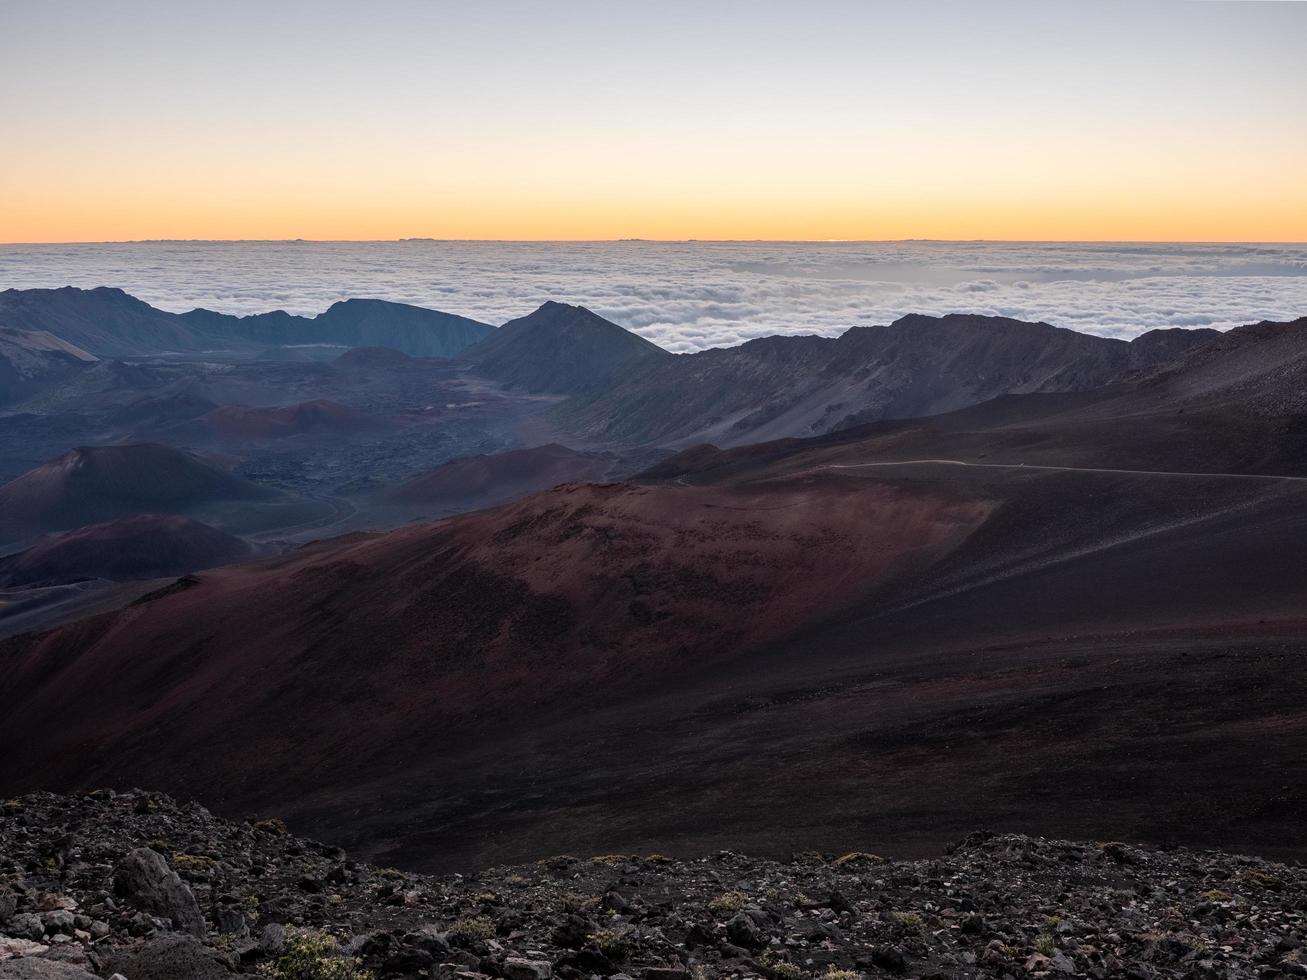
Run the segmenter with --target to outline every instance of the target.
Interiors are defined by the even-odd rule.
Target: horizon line
[[[960,238],[918,238],[784,239],[754,238],[744,239],[623,237],[619,238],[441,238],[426,236],[409,236],[398,238],[359,239],[339,238],[153,238],[110,240],[2,241],[0,247],[21,247],[156,244],[531,244],[791,244],[799,245],[880,244],[1028,244],[1032,245],[1079,244],[1238,245],[1307,245],[1307,238],[1299,240],[1114,238],[1094,239]]]

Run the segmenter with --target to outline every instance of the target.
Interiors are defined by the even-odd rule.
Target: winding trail
[[[355,505],[343,497],[327,496],[316,496],[309,498],[328,504],[332,509],[332,514],[297,524],[270,529],[245,536],[248,540],[259,542],[291,538],[311,532],[325,532],[342,524],[354,517],[358,510]]]
[[[946,465],[979,468],[1031,470],[1038,471],[1081,472],[1149,476],[1241,479],[1307,482],[1307,476],[1235,473],[1220,473],[1185,471],[1156,471],[1125,469],[1062,466],[1038,464],[1023,464],[983,463],[946,459],[919,459],[915,460],[887,461],[846,464],[823,464],[812,468],[813,470],[828,469],[847,469],[923,465]]]

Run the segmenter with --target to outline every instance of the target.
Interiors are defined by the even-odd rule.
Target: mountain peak
[[[949,313],[938,316],[918,313],[912,313],[899,317],[889,325],[896,329],[909,328],[916,329],[929,328],[972,329],[980,328],[991,329],[1017,329],[1023,332],[1066,330],[1042,321],[1026,321],[998,315],[967,313]]]
[[[596,328],[630,333],[626,328],[606,319],[585,306],[570,304],[552,300],[547,300],[531,313],[505,324],[505,328],[511,324],[524,324],[535,327],[568,323],[587,323]]]
[[[510,321],[467,351],[465,356],[476,365],[481,373],[510,386],[533,392],[569,394],[599,388],[620,371],[634,363],[672,357],[667,351],[586,308],[549,300],[529,315]]]

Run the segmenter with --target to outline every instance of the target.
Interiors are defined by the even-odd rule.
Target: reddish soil
[[[445,510],[466,510],[491,506],[520,498],[564,483],[602,480],[615,465],[612,456],[579,452],[555,443],[500,453],[479,455],[453,460],[418,476],[391,491],[387,496],[392,501],[424,508],[430,513]]]
[[[122,581],[175,575],[246,559],[252,555],[252,548],[241,539],[201,523],[178,516],[145,515],[85,527],[45,538],[26,551],[0,558],[0,587],[43,586],[99,578]]]
[[[979,826],[1060,836],[1185,842],[1307,858],[1301,831],[1307,808],[1307,484],[1303,478],[1301,325],[1259,327],[1183,367],[1098,393],[1008,397],[951,415],[728,451],[695,449],[648,472],[646,485],[567,485],[505,507],[390,533],[328,541],[270,562],[207,573],[122,611],[0,645],[0,793],[135,783],[191,795],[226,812],[278,813],[311,832],[390,862],[435,869],[466,868],[566,851],[658,850],[689,855],[718,845],[775,854],[798,848],[926,853]]]
[[[261,407],[242,405],[225,405],[210,412],[195,424],[196,431],[206,431],[219,439],[238,441],[287,437],[305,434],[341,434],[372,430],[381,427],[382,423],[336,402],[319,399],[287,406]]]
[[[507,507],[377,536],[337,539],[270,562],[209,572],[157,599],[36,637],[19,637],[0,646],[0,683],[16,706],[0,720],[0,765],[6,788],[133,782],[194,794],[229,807],[282,808],[314,789],[353,785],[453,750],[662,688],[728,657],[738,657],[865,596],[893,578],[913,573],[959,545],[992,509],[983,496],[902,490],[889,484],[778,485],[744,489],[570,485]],[[36,744],[20,736],[35,726],[48,732]]]

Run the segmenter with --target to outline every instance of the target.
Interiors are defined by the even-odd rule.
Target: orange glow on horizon
[[[1307,240],[1307,200],[1289,201],[1271,189],[1253,187],[1242,196],[1199,207],[1177,195],[1100,200],[1043,200],[1019,197],[991,200],[923,196],[886,200],[807,196],[781,200],[763,195],[701,200],[664,197],[614,201],[579,196],[551,201],[504,198],[404,204],[371,195],[348,199],[239,191],[198,195],[116,192],[110,204],[95,196],[70,193],[10,201],[0,192],[0,242],[39,243],[149,240],[392,240],[404,238],[455,240],[739,240],[810,241],[905,240],[1292,242]]]
[[[172,142],[144,131],[129,139],[116,138],[89,155],[67,147],[19,146],[4,164],[7,176],[0,184],[0,241],[15,243],[163,239],[390,240],[409,237],[488,240],[582,240],[643,239],[764,240],[1301,241],[1307,238],[1307,147],[1288,141],[1260,158],[1251,180],[1246,148],[1236,144],[1218,152],[1179,132],[1145,142],[1136,133],[1105,130],[1093,134],[1048,132],[1034,145],[969,142],[922,132],[854,144],[844,137],[777,145],[774,134],[762,132],[701,141],[688,150],[640,140],[637,134],[593,134],[582,148],[540,138],[526,155],[515,138],[489,137],[463,147],[438,148],[423,140],[377,139],[364,148],[329,150],[326,135],[291,148]]]
[[[566,0],[554,5],[381,2],[386,14],[340,0],[298,4],[196,4],[127,0],[120,4],[79,4],[77,17],[50,3],[0,5],[0,90],[6,94],[6,140],[0,156],[0,243],[199,239],[747,240],[1305,241],[1307,232],[1307,120],[1301,97],[1307,67],[1300,50],[1307,4],[1004,4],[853,2],[629,5]]]

